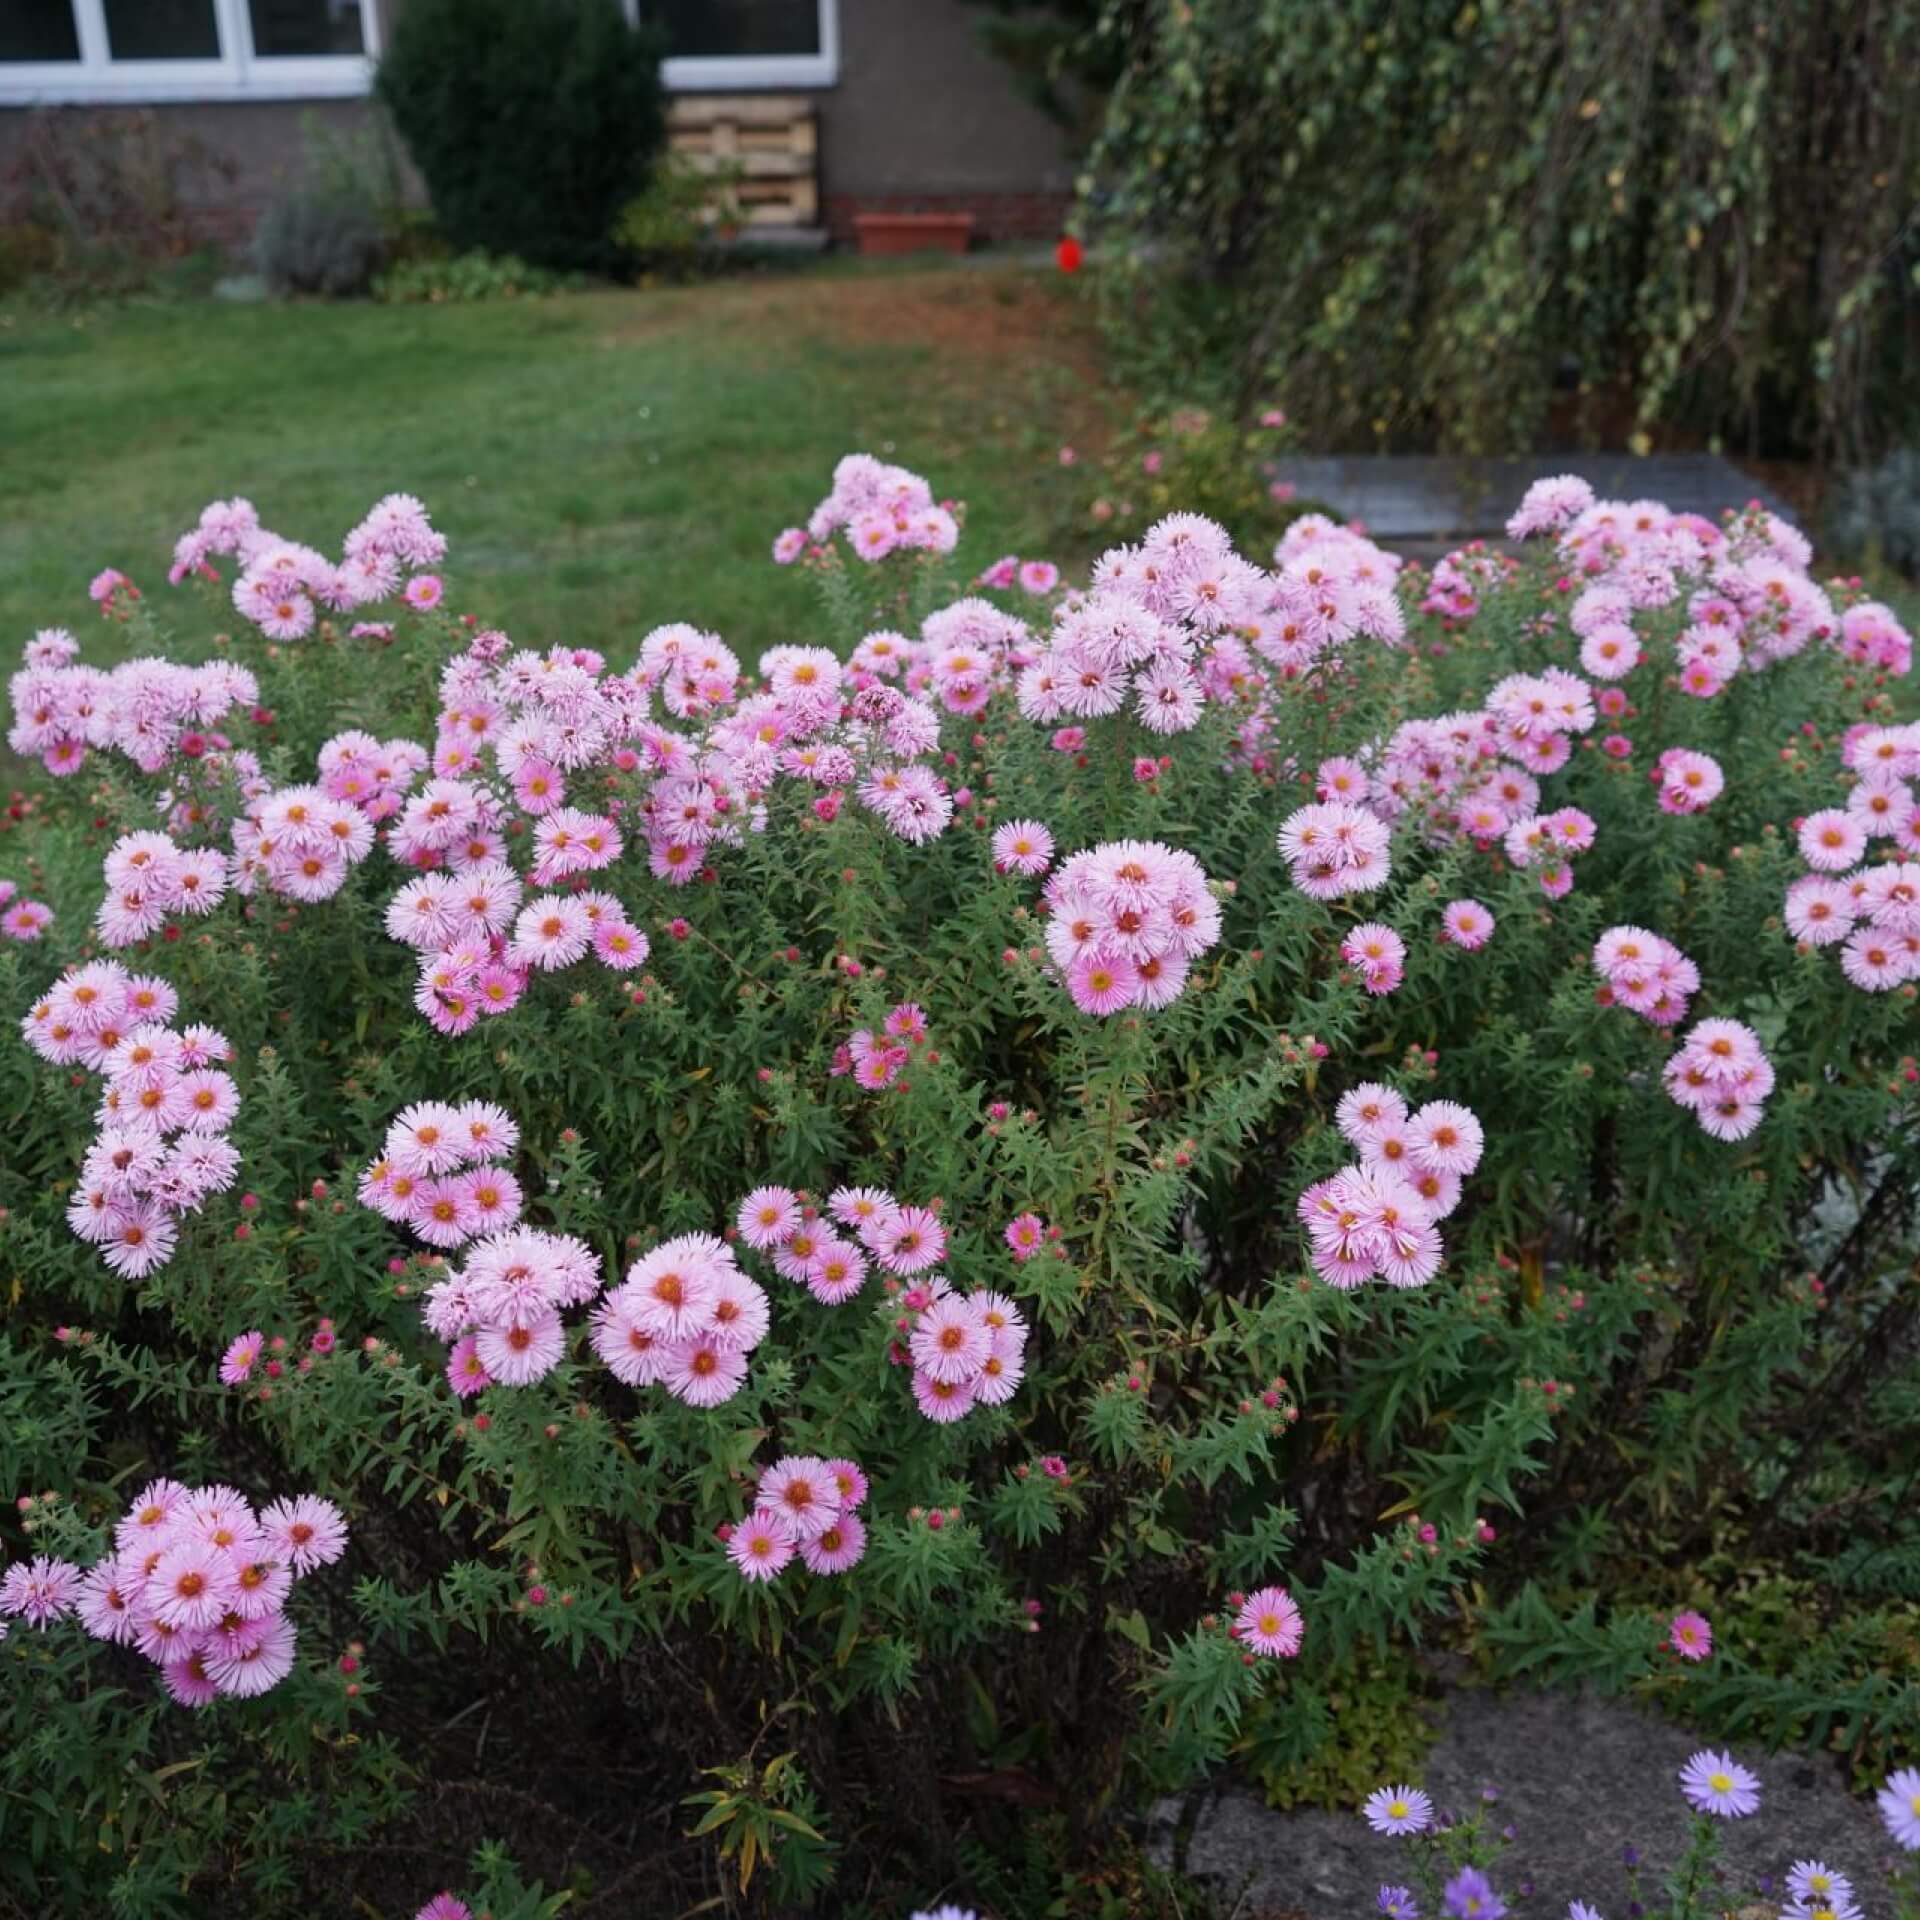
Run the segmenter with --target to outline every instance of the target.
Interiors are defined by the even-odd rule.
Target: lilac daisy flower
[[[1757,1813],[1760,1804],[1759,1779],[1724,1753],[1702,1750],[1692,1756],[1679,1773],[1680,1784],[1684,1797],[1697,1811],[1723,1818],[1741,1818]]]

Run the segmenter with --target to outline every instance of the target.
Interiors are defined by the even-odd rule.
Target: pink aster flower
[[[858,1293],[866,1278],[867,1264],[862,1254],[851,1242],[829,1237],[819,1240],[804,1273],[804,1283],[815,1298],[827,1305],[840,1305]]]
[[[517,1181],[501,1167],[482,1166],[459,1177],[464,1192],[459,1211],[473,1234],[491,1233],[512,1226],[520,1217],[523,1197]]]
[[[767,1185],[754,1190],[741,1203],[736,1216],[736,1226],[742,1240],[757,1251],[767,1251],[787,1240],[800,1223],[801,1214],[798,1199],[789,1188]]]
[[[101,1560],[82,1578],[76,1609],[83,1628],[93,1637],[119,1645],[131,1642],[136,1625],[132,1602],[145,1582],[138,1561],[115,1554]]]
[[[207,1653],[206,1671],[220,1693],[240,1697],[255,1697],[270,1690],[293,1669],[297,1632],[282,1613],[268,1615],[258,1636],[250,1636],[228,1650]]]
[[[418,1178],[455,1171],[467,1156],[469,1136],[459,1110],[442,1102],[418,1102],[403,1108],[387,1130],[384,1155],[398,1170]]]
[[[187,1489],[173,1480],[162,1478],[149,1483],[134,1498],[115,1528],[115,1545],[123,1551],[145,1555],[159,1542],[176,1513],[181,1510],[187,1497]]]
[[[863,1504],[868,1496],[869,1484],[866,1475],[856,1462],[842,1456],[826,1459],[823,1464],[840,1500],[843,1513],[852,1511]]]
[[[515,921],[510,956],[516,963],[544,970],[561,970],[583,957],[590,948],[593,924],[580,902],[549,893],[541,896],[522,909]]]
[[[744,1353],[754,1350],[766,1336],[770,1325],[770,1307],[766,1294],[758,1284],[736,1268],[717,1264],[713,1272],[714,1294],[709,1313],[708,1337],[720,1346]]]
[[[235,1557],[235,1591],[232,1608],[233,1616],[250,1621],[262,1620],[279,1611],[293,1587],[292,1569],[277,1561],[260,1557],[260,1549],[254,1549],[252,1558]]]
[[[1842,942],[1854,928],[1856,916],[1852,895],[1844,881],[1816,873],[1803,876],[1789,887],[1783,905],[1783,916],[1792,937],[1816,947]]]
[[[451,1893],[443,1890],[427,1902],[414,1916],[414,1920],[473,1920],[470,1907]]]
[[[341,1558],[348,1542],[348,1527],[338,1508],[331,1502],[312,1494],[275,1502],[261,1513],[261,1528],[276,1552],[284,1556],[297,1575],[304,1575]]]
[[[952,1382],[940,1380],[917,1368],[913,1375],[912,1388],[918,1409],[928,1418],[939,1424],[948,1424],[960,1420],[972,1409],[978,1397],[976,1385],[972,1381]]]
[[[603,965],[616,972],[629,972],[645,963],[651,948],[645,934],[624,921],[614,922],[609,921],[596,926],[593,937],[594,953]]]
[[[1911,977],[1912,957],[1905,942],[1898,936],[1887,934],[1869,926],[1856,928],[1847,938],[1841,949],[1841,970],[1853,985],[1867,992],[1890,992]]]
[[[828,1196],[827,1210],[833,1219],[857,1234],[871,1250],[891,1226],[901,1210],[891,1194],[882,1189],[870,1187],[841,1187]]]
[[[493,1383],[493,1375],[486,1370],[486,1361],[480,1357],[480,1342],[469,1332],[455,1341],[447,1357],[447,1383],[462,1400],[472,1400],[473,1394],[484,1394]]]
[[[1480,1122],[1470,1109],[1450,1101],[1434,1101],[1424,1104],[1407,1124],[1412,1159],[1421,1165],[1464,1178],[1476,1169],[1483,1151],[1484,1135]]]
[[[38,941],[54,918],[52,910],[39,901],[21,900],[8,907],[0,917],[0,933],[17,942],[28,943]]]
[[[868,1244],[873,1246],[880,1264],[889,1272],[900,1276],[918,1273],[938,1264],[945,1254],[948,1241],[939,1217],[928,1208],[900,1205],[885,1226],[878,1228]]]
[[[1409,1116],[1405,1099],[1392,1089],[1378,1083],[1366,1082],[1354,1087],[1341,1097],[1336,1108],[1336,1124],[1343,1135],[1356,1146],[1361,1145],[1379,1129],[1402,1126]]]
[[[240,1385],[248,1380],[264,1346],[265,1336],[260,1330],[254,1330],[243,1334],[232,1341],[224,1352],[218,1371],[219,1380],[225,1385]]]
[[[595,1352],[617,1379],[633,1387],[657,1384],[663,1376],[667,1358],[666,1343],[636,1322],[629,1304],[611,1296],[595,1307],[591,1325],[591,1339]]]
[[[843,1510],[820,1534],[800,1541],[799,1552],[806,1566],[816,1574],[831,1576],[848,1571],[864,1557],[867,1541],[866,1529],[858,1514]]]
[[[1399,935],[1390,928],[1378,923],[1365,923],[1351,929],[1342,941],[1340,950],[1343,960],[1360,974],[1363,985],[1370,994],[1383,995],[1396,989],[1403,980],[1406,948]]]
[[[1067,986],[1074,1003],[1083,1012],[1106,1018],[1134,1003],[1139,990],[1139,974],[1134,964],[1120,955],[1108,958],[1087,954],[1074,961],[1067,971]]]
[[[80,1570],[70,1563],[41,1554],[28,1563],[15,1563],[0,1581],[0,1613],[23,1619],[38,1630],[76,1610],[81,1582]]]
[[[402,596],[408,606],[417,612],[428,612],[439,606],[444,596],[443,584],[439,577],[431,574],[419,574],[409,581]]]
[[[796,1543],[786,1517],[774,1508],[762,1506],[735,1526],[727,1544],[729,1556],[742,1576],[750,1582],[767,1582],[775,1578],[795,1557]]]
[[[1660,788],[1660,805],[1663,811],[1674,814],[1690,814],[1703,811],[1724,789],[1724,774],[1718,762],[1707,754],[1676,748],[1662,753],[1657,764]]]
[[[1856,817],[1841,808],[1829,808],[1812,813],[1801,822],[1797,835],[1799,848],[1808,865],[1821,872],[1840,873],[1853,866],[1866,850],[1868,834]]]
[[[646,1253],[628,1269],[620,1294],[629,1303],[635,1323],[665,1341],[690,1339],[708,1327],[716,1293],[712,1257],[697,1236],[679,1236]]]
[[[1045,1226],[1039,1215],[1030,1212],[1014,1217],[1004,1229],[1004,1238],[1016,1262],[1024,1264],[1040,1251],[1044,1242]]]
[[[458,1247],[472,1236],[475,1216],[464,1177],[454,1176],[421,1179],[412,1193],[406,1215],[408,1224],[420,1238],[436,1248]]]
[[[711,1335],[669,1344],[661,1378],[670,1393],[691,1405],[707,1408],[721,1404],[733,1396],[746,1379],[748,1364],[747,1354],[720,1345]]]
[[[478,1353],[489,1374],[502,1385],[527,1386],[550,1372],[564,1358],[565,1334],[559,1313],[532,1313],[501,1326],[482,1326],[475,1335]]]
[[[229,1554],[206,1540],[188,1538],[168,1547],[161,1555],[146,1585],[145,1600],[162,1623],[186,1632],[213,1627],[230,1608],[235,1592]]]
[[[841,1510],[838,1490],[824,1460],[811,1456],[785,1456],[761,1475],[756,1494],[757,1510],[771,1509],[783,1515],[796,1544],[816,1537],[830,1526]]]
[[[1051,865],[1055,843],[1049,830],[1041,823],[1023,818],[1004,823],[994,831],[991,843],[992,858],[996,870],[1034,877],[1044,874]]]
[[[212,1134],[224,1133],[231,1125],[240,1104],[239,1092],[230,1076],[216,1069],[205,1068],[183,1074],[174,1091],[171,1106],[183,1127],[195,1133]]]
[[[1236,1633],[1242,1645],[1261,1655],[1269,1657],[1292,1657],[1299,1652],[1304,1632],[1304,1622],[1298,1606],[1283,1587],[1264,1587],[1248,1595],[1235,1620]]]
[[[918,1318],[908,1344],[916,1368],[940,1383],[951,1384],[971,1380],[978,1375],[991,1349],[991,1335],[971,1300],[950,1293],[934,1301]]]
[[[1702,1129],[1715,1138],[1729,1143],[1745,1138],[1757,1128],[1764,1116],[1763,1103],[1758,1099],[1735,1093],[1719,1093],[1695,1110]]]
[[[134,1199],[118,1209],[111,1236],[102,1242],[106,1264],[123,1278],[138,1279],[166,1264],[172,1255],[177,1235],[176,1226],[161,1207],[148,1199]]]
[[[1053,592],[1059,581],[1059,570],[1052,563],[1041,560],[1029,560],[1019,565],[1018,574],[1019,586],[1030,595],[1043,596]]]
[[[1670,1626],[1668,1643],[1682,1659],[1697,1662],[1705,1659],[1712,1653],[1712,1637],[1710,1625],[1706,1618],[1697,1612],[1683,1611],[1673,1616]]]
[[[197,1651],[181,1657],[167,1660],[162,1667],[162,1678],[169,1695],[177,1704],[197,1709],[211,1704],[220,1694],[209,1673],[205,1656]]]
[[[1475,951],[1486,945],[1493,935],[1496,922],[1491,912],[1478,902],[1470,899],[1460,899],[1450,902],[1442,911],[1442,937],[1448,943],[1466,951]]]

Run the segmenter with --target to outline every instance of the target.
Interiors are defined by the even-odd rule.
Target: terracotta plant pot
[[[893,256],[928,251],[962,254],[967,250],[975,223],[975,215],[967,212],[904,213],[874,212],[854,216],[862,256]]]

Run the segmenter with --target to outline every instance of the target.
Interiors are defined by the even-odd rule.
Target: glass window
[[[55,62],[78,61],[80,54],[73,0],[0,0],[0,62]]]
[[[365,52],[362,0],[248,0],[254,51],[261,57],[354,56]]]
[[[656,0],[642,6],[642,16],[666,29],[668,57],[688,58],[815,55],[821,52],[819,0]]]
[[[219,60],[222,54],[213,0],[105,0],[104,6],[111,59],[123,61],[166,60]]]

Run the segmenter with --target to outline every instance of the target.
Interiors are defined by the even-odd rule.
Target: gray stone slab
[[[1717,518],[1724,509],[1742,507],[1755,498],[1786,518],[1786,507],[1759,482],[1716,454],[1664,454],[1642,458],[1623,453],[1511,458],[1382,455],[1301,457],[1282,460],[1279,471],[1303,499],[1324,500],[1346,516],[1361,519],[1378,540],[1497,535],[1529,485],[1538,479],[1566,472],[1584,477],[1604,499],[1657,499],[1672,509]]]
[[[1498,1811],[1517,1835],[1494,1884],[1511,1901],[1524,1880],[1534,1884],[1522,1914],[1559,1920],[1571,1899],[1585,1899],[1611,1920],[1626,1920],[1628,1902],[1622,1847],[1631,1842],[1641,1853],[1643,1899],[1686,1849],[1690,1816],[1677,1788],[1678,1769],[1705,1741],[1626,1703],[1581,1696],[1465,1691],[1448,1701],[1440,1736],[1420,1781],[1441,1807],[1468,1814],[1488,1785],[1499,1789]],[[1371,1920],[1381,1883],[1409,1883],[1404,1842],[1374,1835],[1358,1814],[1275,1813],[1242,1787],[1231,1786],[1201,1800],[1185,1854],[1185,1870],[1242,1897],[1237,1920],[1304,1913],[1308,1920]],[[1834,1760],[1767,1753],[1733,1742],[1730,1749],[1762,1782],[1762,1811],[1752,1818],[1724,1823],[1727,1910],[1753,1901],[1763,1874],[1778,1887],[1795,1859],[1814,1857],[1850,1876],[1869,1917],[1891,1910],[1885,1874],[1893,1852],[1873,1806],[1847,1794]],[[1149,1850],[1163,1862],[1172,1859],[1182,1800],[1158,1802],[1150,1818]]]

